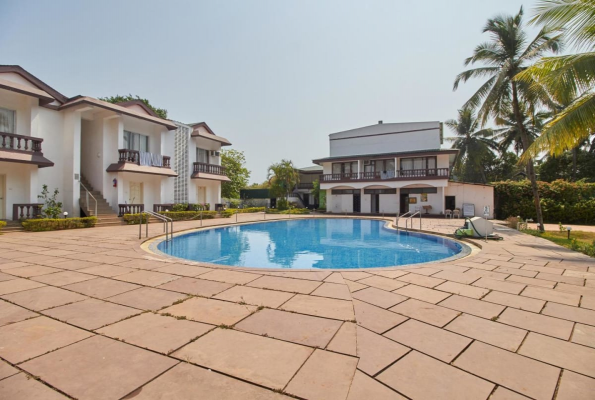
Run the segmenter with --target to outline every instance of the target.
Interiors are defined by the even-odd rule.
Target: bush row
[[[158,212],[158,214],[163,215],[170,218],[175,221],[192,220],[200,220],[202,215],[202,219],[212,219],[216,217],[217,213],[216,211],[171,211],[167,212]],[[126,223],[130,225],[134,224],[138,224],[140,220],[140,214],[123,214],[123,219]],[[142,214],[142,223],[146,223],[147,214]]]
[[[294,209],[283,210],[271,209],[267,209],[266,213],[273,214],[309,214],[310,210],[306,208],[292,208]]]
[[[7,222],[5,221],[0,221],[0,230],[7,225]]]
[[[584,224],[595,223],[595,183],[576,183],[558,180],[550,183],[544,182],[538,182],[538,187],[541,200],[544,222],[553,223],[580,223]],[[531,185],[529,181],[509,181],[493,183],[494,187],[496,218],[503,219],[512,216],[520,216],[524,219],[531,218],[535,220],[536,216]]]
[[[224,210],[221,214],[223,217],[228,218],[235,214],[244,213],[252,213],[261,212],[265,211],[265,207],[252,207],[248,208],[244,208],[240,209],[231,208]]]
[[[97,217],[85,217],[81,218],[48,219],[31,219],[22,221],[22,225],[25,230],[34,232],[82,228],[87,228],[94,227],[97,221]]]

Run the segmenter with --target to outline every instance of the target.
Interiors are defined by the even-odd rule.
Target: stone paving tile
[[[8,272],[9,269],[11,269],[28,266],[33,266],[34,264],[24,262],[20,261],[14,261],[12,262],[0,264],[0,270],[5,271],[3,272]]]
[[[361,372],[356,370],[351,386],[347,400],[404,400],[407,399],[375,380]]]
[[[297,294],[279,308],[279,309],[327,318],[329,318],[350,321],[355,319],[352,302],[348,301]]]
[[[358,369],[372,376],[376,374],[409,352],[409,348],[359,326],[357,328],[357,355],[359,358]]]
[[[356,356],[357,354],[357,346],[356,341],[357,333],[357,327],[355,323],[349,322],[344,322],[341,327],[328,345],[327,349],[332,351],[349,355]]]
[[[378,289],[373,287],[371,287],[364,289],[360,290],[352,294],[353,298],[369,303],[382,308],[388,308],[393,306],[403,301],[407,300],[407,297],[394,293]]]
[[[242,302],[253,305],[274,308],[278,307],[295,295],[292,293],[242,286],[234,286],[214,296],[214,298],[238,303]]]
[[[65,260],[63,261],[52,263],[52,267],[68,270],[74,270],[87,269],[92,267],[96,267],[101,265],[101,263],[92,262],[88,261],[80,260]]]
[[[403,296],[409,297],[426,302],[430,303],[435,304],[443,300],[452,294],[411,284],[395,291],[393,292]]]
[[[565,293],[550,289],[537,287],[528,287],[523,291],[522,296],[560,303],[573,306],[578,306],[580,299],[580,295],[577,294]]]
[[[318,281],[312,281],[272,276],[264,276],[249,283],[248,286],[295,293],[308,294],[314,291],[317,287],[321,285],[322,283]]]
[[[567,340],[569,339],[573,328],[573,323],[569,321],[524,311],[508,308],[499,317],[498,322],[510,325],[517,327]]]
[[[485,288],[516,295],[520,293],[526,286],[526,285],[513,282],[487,278],[484,277],[473,283],[474,286]]]
[[[314,352],[286,387],[285,392],[305,398],[314,400],[318,399],[323,400],[343,400],[347,397],[353,377],[355,373],[358,360],[356,358],[317,349]]]
[[[407,283],[402,282],[392,279],[380,276],[370,276],[370,277],[359,280],[358,283],[363,284],[387,291],[392,291],[400,288],[407,285]]]
[[[481,278],[485,278],[493,280],[497,280],[504,281],[509,275],[510,274],[491,271],[488,271],[471,268],[466,272],[465,273],[465,274],[476,277]]]
[[[414,399],[425,399],[430,400],[434,399],[449,400],[472,400],[487,399],[494,387],[491,383],[427,356],[413,350],[401,360],[387,369],[378,376],[378,380],[407,396]]]
[[[261,275],[252,273],[248,273],[221,269],[216,269],[201,275],[201,279],[203,279],[222,282],[234,284],[246,284],[255,280],[263,276]]]
[[[453,310],[431,304],[413,299],[410,299],[391,308],[390,311],[404,315],[408,317],[440,327],[442,327],[455,318],[459,313]]]
[[[470,344],[472,340],[448,331],[411,319],[410,319],[384,334],[387,337],[402,344],[443,361],[449,363],[462,351]]]
[[[326,278],[325,277],[324,282],[341,284],[345,284],[345,280],[339,272],[334,272]]]
[[[453,295],[438,304],[441,306],[484,318],[490,319],[499,315],[505,308],[504,306],[490,303],[457,295]]]
[[[533,299],[525,297],[496,291],[492,291],[482,299],[487,302],[494,303],[510,307],[533,312],[539,313],[542,309],[546,302],[542,300]]]
[[[355,293],[354,292],[368,287],[369,286],[365,285],[355,282],[345,279],[345,282],[349,289],[351,293]]]
[[[440,268],[424,267],[420,267],[410,268],[408,267],[404,269],[408,270],[413,273],[421,275],[430,276],[431,276],[441,271],[441,265]]]
[[[14,364],[36,357],[59,348],[92,336],[93,334],[43,316],[0,327],[0,356],[5,359]]]
[[[575,325],[572,337],[572,342],[576,343],[595,348],[595,327],[581,324],[577,323]]]
[[[79,269],[76,271],[82,273],[110,278],[136,271],[136,269],[117,266],[106,264],[99,264],[92,266]]]
[[[18,268],[14,268],[6,272],[12,275],[24,278],[29,278],[53,273],[63,271],[63,270],[56,268],[49,267],[36,265],[22,267]]]
[[[172,305],[176,302],[187,298],[188,296],[184,294],[170,291],[147,287],[142,287],[137,289],[104,299],[106,300],[115,303],[143,310],[156,311],[168,306]]]
[[[195,277],[213,270],[210,268],[181,264],[170,264],[166,266],[153,269],[153,271],[189,277]]]
[[[185,363],[180,363],[171,369],[123,399],[146,400],[158,400],[197,399],[196,394],[200,393],[200,399],[209,400],[277,400],[290,399],[288,397],[260,387],[211,371]]]
[[[39,288],[1,296],[6,300],[31,310],[38,311],[88,299],[88,297],[66,290],[50,286],[47,286]]]
[[[169,265],[171,263],[154,260],[150,260],[142,258],[137,258],[133,259],[124,257],[115,257],[121,261],[116,260],[106,259],[100,258],[99,262],[109,264],[113,264],[118,266],[130,268],[147,270],[151,270]]]
[[[73,271],[64,271],[46,275],[38,276],[31,278],[33,280],[54,286],[62,286],[88,280],[96,278],[95,276],[87,274],[77,272]]]
[[[565,370],[562,374],[562,376],[556,398],[556,400],[592,400],[595,392],[595,379],[594,379]]]
[[[348,287],[344,284],[339,284],[329,283],[325,282],[310,294],[316,296],[326,297],[344,300],[351,300],[351,295]]]
[[[12,304],[6,301],[0,300],[0,326],[11,324],[17,322],[30,318],[37,316],[38,314],[21,307]]]
[[[64,322],[90,330],[96,329],[134,315],[140,313],[139,310],[124,306],[94,299],[90,299],[50,309],[43,312],[46,315]]]
[[[222,292],[233,286],[232,284],[220,282],[204,280],[196,278],[183,277],[161,285],[158,288],[197,296],[210,297]]]
[[[179,276],[151,271],[145,270],[141,270],[122,275],[117,276],[116,280],[124,281],[141,285],[155,287],[180,278]]]
[[[0,282],[17,279],[17,277],[15,276],[10,275],[2,272],[0,272]]]
[[[411,273],[404,276],[397,278],[397,280],[429,288],[433,288],[442,283],[446,280],[422,275],[415,273]],[[412,271],[415,272],[417,271]]]
[[[344,272],[340,272],[343,278],[348,280],[355,281],[366,278],[372,276],[372,274],[366,272],[360,271],[348,271]]]
[[[68,399],[67,397],[23,373],[20,373],[7,379],[0,381],[0,398],[14,400],[29,400],[33,399],[54,400],[64,400]]]
[[[539,273],[536,278],[547,281],[561,282],[571,284],[582,286],[584,285],[584,279],[580,277],[566,276],[562,276],[554,274],[544,273]]]
[[[571,285],[563,283],[558,283],[554,289],[554,291],[565,293],[582,295],[587,296],[595,297],[595,288],[589,287],[584,287],[575,285]]]
[[[479,279],[479,277],[473,276],[459,272],[449,271],[442,271],[432,276],[434,277],[443,279],[468,285]]]
[[[0,282],[0,295],[9,294],[41,287],[46,286],[45,284],[27,279],[21,278]]]
[[[526,277],[530,278],[534,278],[538,273],[537,271],[531,271],[523,270],[518,268],[514,268],[502,266],[500,266],[494,270],[494,272],[498,272],[506,274],[510,274],[512,275]]]
[[[560,371],[559,369],[523,356],[476,341],[459,357],[455,360],[454,365],[464,370],[535,399],[551,399],[555,391]]]
[[[488,289],[479,288],[454,282],[446,282],[437,286],[435,289],[459,295],[472,298],[479,299],[486,295],[490,290]]]
[[[548,302],[542,312],[542,314],[572,321],[579,322],[586,324],[595,326],[595,311],[583,309],[577,307],[573,307],[564,305],[558,303]]]
[[[19,370],[13,367],[9,364],[5,362],[1,361],[0,362],[0,380],[4,379],[8,377],[16,374],[20,372]]]
[[[532,286],[536,286],[543,287],[551,289],[555,286],[556,282],[546,280],[530,278],[519,276],[510,275],[506,281],[516,282]]]
[[[583,296],[580,304],[581,308],[587,308],[585,309],[595,310],[595,297],[587,296]]]
[[[216,329],[173,353],[175,357],[261,385],[275,389],[283,389],[314,350],[310,348],[274,339],[228,329]]]
[[[185,301],[181,303],[164,309],[160,311],[163,314],[168,313],[178,317],[185,317],[188,319],[215,325],[219,325],[223,324],[229,326],[233,325],[246,317],[256,310],[256,307],[248,305],[243,305],[217,300],[197,297]]]
[[[324,348],[330,341],[343,324],[339,321],[270,309],[263,309],[238,323],[235,327],[236,329],[259,335],[263,335],[312,347]]]
[[[373,271],[374,276],[375,275],[382,276],[387,278],[394,279],[401,276],[405,275],[409,273],[408,271],[398,270],[400,271],[385,270],[381,270],[383,271]]]
[[[498,386],[491,397],[490,396],[490,400],[528,400],[529,398],[512,391],[501,386]]]
[[[595,349],[531,332],[530,332],[518,353],[538,360],[591,377],[595,377]]]
[[[105,278],[96,278],[91,280],[81,282],[69,285],[63,286],[63,288],[89,296],[103,299],[136,289],[142,287],[138,285],[126,282],[122,282]]]
[[[141,385],[159,375],[176,364],[176,360],[114,340],[99,336],[95,336],[72,345],[22,364],[22,368],[75,398],[86,399],[114,399],[123,397]]]
[[[514,352],[518,349],[526,335],[527,331],[485,319],[465,314],[462,314],[444,328],[449,330],[474,339]]]
[[[188,343],[192,340],[207,333],[210,330],[216,328],[212,325],[209,325],[197,322],[186,321],[151,313],[147,313],[101,328],[97,332],[116,339],[161,353],[168,354]]]

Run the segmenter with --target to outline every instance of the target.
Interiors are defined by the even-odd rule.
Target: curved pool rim
[[[415,230],[411,232],[448,239],[461,245],[461,251],[455,255],[441,259],[420,263],[362,268],[347,269],[336,268],[328,269],[312,268],[296,269],[252,267],[218,264],[178,257],[167,254],[158,249],[158,245],[166,239],[166,235],[162,234],[145,240],[141,245],[141,249],[150,253],[163,257],[172,261],[189,263],[206,266],[214,268],[237,269],[243,271],[257,271],[286,272],[291,271],[295,272],[330,271],[336,272],[376,270],[402,268],[410,268],[421,267],[463,259],[472,256],[477,255],[482,248],[469,241],[462,241],[445,234],[420,230],[422,231]],[[286,221],[283,217],[279,219],[226,223],[205,227],[191,228],[179,231],[173,234],[174,238],[194,233],[195,232],[216,229],[224,227],[266,223],[270,223]],[[392,224],[394,220],[380,217],[352,216],[326,216],[322,217],[302,216],[294,219],[319,219],[323,218],[334,219],[347,219],[376,220],[385,222],[383,228],[394,231],[398,231]]]

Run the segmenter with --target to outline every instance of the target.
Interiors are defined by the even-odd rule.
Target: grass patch
[[[544,238],[564,247],[577,251],[578,251],[591,257],[595,257],[595,232],[575,231],[571,231],[569,240],[567,231],[547,231],[543,233],[537,230],[528,229],[521,231],[527,234],[538,237]]]

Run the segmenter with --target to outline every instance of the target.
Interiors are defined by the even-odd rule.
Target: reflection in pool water
[[[317,218],[257,223],[209,229],[178,236],[169,242],[164,241],[158,244],[157,248],[164,253],[173,256],[198,261],[227,265],[249,267],[302,269],[306,268],[339,269],[367,268],[422,263],[447,258],[462,252],[462,247],[459,243],[445,238],[417,233],[399,232],[385,228],[386,221],[361,219]]]

